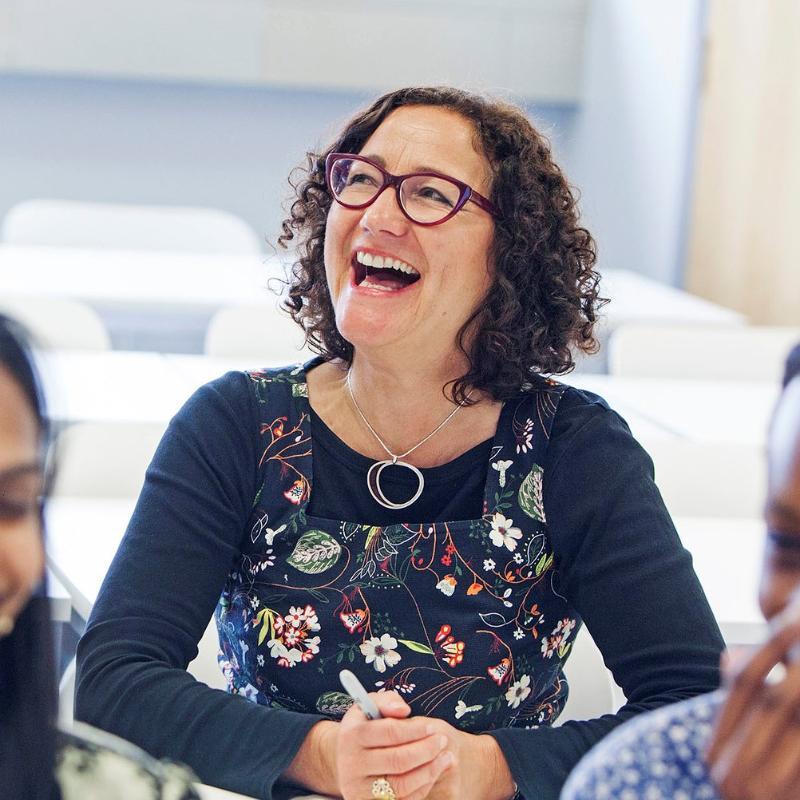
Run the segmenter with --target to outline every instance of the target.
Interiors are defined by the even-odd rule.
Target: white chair
[[[107,350],[111,348],[110,336],[100,316],[89,306],[79,301],[66,298],[35,295],[2,295],[0,299],[0,312],[16,319],[28,329],[39,346],[45,349],[97,350]]]
[[[164,426],[156,423],[88,421],[71,424],[59,433],[57,452],[57,466],[53,494],[61,496],[121,498],[134,498],[138,496],[144,479],[144,475],[164,431]]]
[[[258,237],[247,223],[226,211],[211,208],[159,206],[80,202],[65,200],[33,199],[14,206],[7,214],[0,229],[0,240],[7,244],[139,250],[181,251],[215,253],[259,254],[261,249]]]
[[[258,306],[234,306],[223,308],[212,317],[207,330],[204,350],[207,355],[217,357],[235,357],[244,356],[256,358],[263,365],[291,363],[307,359],[311,354],[304,346],[304,333],[288,314],[274,305],[266,303]]]
[[[654,462],[656,483],[672,516],[752,519],[760,517],[766,488],[766,461],[763,449],[754,445],[700,442],[683,439],[649,440],[647,450]]]
[[[587,629],[583,626],[577,635],[565,667],[565,672],[569,685],[569,696],[563,711],[556,721],[556,726],[571,720],[583,720],[595,718],[610,713],[614,713],[625,701],[624,695],[615,682],[611,673],[606,667],[600,652]]]
[[[196,679],[212,688],[225,690],[227,685],[217,662],[217,653],[219,648],[216,625],[213,616],[198,645],[198,655],[187,667],[187,671]],[[74,718],[74,701],[76,685],[76,659],[72,658],[64,672],[59,683],[58,718],[62,727],[69,728]]]
[[[198,645],[198,656],[187,666],[187,671],[199,681],[213,688],[226,689],[227,685],[217,661],[217,656],[219,649],[219,642],[216,624],[213,615]]]
[[[609,345],[609,373],[621,377],[764,381],[776,382],[780,380],[785,358],[792,346],[800,340],[800,327],[717,326],[653,324],[636,323],[622,326],[611,334]]]

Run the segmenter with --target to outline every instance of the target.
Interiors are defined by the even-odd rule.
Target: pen
[[[373,720],[378,719],[382,716],[374,702],[368,695],[366,690],[354,673],[349,670],[345,669],[340,671],[339,676],[341,684],[349,696],[356,702],[368,719]]]

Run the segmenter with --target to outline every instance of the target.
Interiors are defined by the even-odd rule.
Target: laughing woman
[[[331,147],[310,159],[281,239],[298,247],[287,305],[320,354],[307,365],[226,375],[198,390],[172,422],[148,471],[142,495],[79,647],[78,715],[131,739],[152,752],[189,762],[203,780],[266,799],[285,790],[362,798],[554,798],[580,755],[621,722],[635,713],[716,688],[722,643],[713,617],[653,481],[652,464],[621,419],[600,399],[543,377],[571,369],[573,349],[591,351],[598,298],[593,240],[578,222],[575,200],[544,139],[516,107],[452,89],[422,88],[390,92],[351,120]],[[629,702],[615,716],[552,727],[568,695],[563,667],[581,623],[586,623]],[[219,630],[220,662],[231,693],[210,690],[184,672],[213,610]],[[371,689],[385,719],[369,722],[339,689],[338,672],[346,664]]]

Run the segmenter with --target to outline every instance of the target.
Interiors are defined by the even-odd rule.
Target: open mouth
[[[358,250],[351,261],[354,269],[356,285],[386,291],[397,291],[403,289],[419,280],[420,274],[412,266],[401,260],[393,257],[377,255]]]

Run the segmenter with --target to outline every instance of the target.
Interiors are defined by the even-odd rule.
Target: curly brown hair
[[[574,368],[573,348],[592,354],[599,348],[593,332],[597,311],[605,301],[598,296],[599,275],[593,268],[597,257],[591,233],[579,225],[576,199],[560,168],[553,161],[549,141],[535,129],[520,109],[508,103],[449,87],[409,87],[387,93],[350,120],[338,138],[321,154],[309,153],[299,181],[290,181],[296,195],[277,243],[286,249],[297,234],[296,261],[292,268],[284,307],[305,330],[308,346],[325,357],[352,363],[353,346],[339,334],[327,284],[323,252],[328,211],[333,201],[325,182],[325,159],[329,152],[357,153],[393,109],[412,105],[437,106],[456,112],[474,124],[477,148],[488,160],[492,175],[491,200],[499,210],[490,256],[495,278],[485,298],[459,331],[457,345],[466,356],[470,369],[451,384],[450,395],[455,402],[465,402],[471,387],[486,392],[497,401],[516,396],[538,374],[561,374]]]

